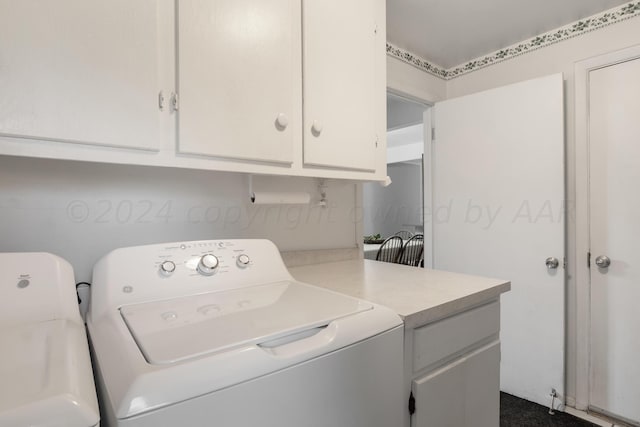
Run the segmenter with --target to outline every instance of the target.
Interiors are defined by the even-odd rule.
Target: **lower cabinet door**
[[[482,427],[497,427],[499,423],[499,383],[500,361],[500,342],[495,342],[461,357],[443,367],[429,373],[423,377],[412,381],[412,391],[415,399],[416,409],[412,419],[411,427],[461,427],[465,426]]]

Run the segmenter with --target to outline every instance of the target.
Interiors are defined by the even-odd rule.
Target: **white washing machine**
[[[49,253],[0,253],[0,427],[89,427],[99,425],[99,415],[85,328],[79,312],[72,267],[64,260]]]
[[[403,329],[401,319],[387,308],[295,281],[288,272],[275,245],[267,240],[217,240],[173,243],[118,249],[105,256],[94,267],[91,302],[87,320],[105,425],[112,426],[321,427],[397,427],[403,424]]]

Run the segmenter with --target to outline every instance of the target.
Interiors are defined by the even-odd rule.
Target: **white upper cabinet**
[[[384,69],[379,69],[377,58],[384,55],[385,34],[383,13],[382,18],[377,14],[380,1],[362,0],[303,0],[303,57],[304,135],[304,164],[321,166],[373,171],[376,167],[375,156],[378,132],[385,132],[384,127],[376,129],[376,122],[380,121],[380,110],[379,91],[385,92],[384,84],[380,85],[380,72],[384,82]]]
[[[80,0],[39,1],[34,0],[0,0],[0,136],[151,150],[157,150],[161,130],[158,103],[159,88],[158,2],[154,0],[112,0],[108,1]]]
[[[231,0],[183,0],[178,3],[178,90],[180,97],[178,148],[181,153],[263,162],[280,163],[293,167],[319,170],[329,168],[373,173],[377,168],[378,139],[385,134],[385,59],[384,3],[379,0],[353,0],[348,2],[308,0]]]
[[[181,153],[199,154],[217,157],[289,164],[293,163],[293,144],[298,141],[301,128],[301,89],[300,0],[179,0],[178,6],[178,91],[180,98],[178,130],[178,148]]]
[[[181,0],[57,0],[0,0],[0,154],[251,173],[382,181],[386,176],[386,93],[385,0]]]

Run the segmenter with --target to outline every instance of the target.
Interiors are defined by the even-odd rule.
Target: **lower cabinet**
[[[499,301],[495,301],[462,313],[405,331],[406,376],[407,388],[409,392],[409,426],[414,427],[461,427],[465,426],[482,427],[495,427],[499,425],[500,354],[499,329]]]
[[[412,382],[412,392],[414,396],[416,408],[412,425],[417,427],[438,426],[499,426],[499,372],[500,350],[499,341],[482,348]]]

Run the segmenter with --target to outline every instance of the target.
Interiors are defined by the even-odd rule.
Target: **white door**
[[[0,135],[15,137],[153,150],[159,149],[162,112],[158,109],[158,99],[163,75],[161,54],[160,17],[167,6],[153,0],[115,0],[111,1],[83,0],[42,1],[36,0],[0,0]]]
[[[638,330],[640,322],[640,194],[637,187],[640,182],[640,102],[640,58],[594,70],[589,73],[590,228],[591,276],[590,405],[595,409],[622,418],[640,423],[640,334]],[[611,266],[606,267],[607,261],[602,257],[608,257]]]
[[[435,139],[432,148],[433,203],[430,217],[425,220],[433,223],[434,268],[458,272],[508,279],[512,285],[511,291],[503,296],[501,308],[501,339],[502,345],[501,390],[544,405],[550,405],[552,388],[562,395],[564,391],[564,207],[564,156],[563,81],[561,73],[437,103],[434,108]],[[544,261],[550,257],[557,259],[560,266],[550,270]]]
[[[180,105],[178,125],[178,148],[181,153],[197,154],[220,157],[291,164],[293,160],[293,143],[300,140],[302,115],[301,110],[301,81],[300,2],[293,0],[182,0],[178,2],[178,92],[180,96]]]
[[[384,75],[379,75],[384,69],[377,57],[384,56],[384,22],[376,22],[378,12],[385,9],[380,0],[352,0],[348,1],[334,0],[303,0],[303,37],[304,165],[375,171],[375,158],[379,112],[377,108],[382,106],[380,97],[384,90]]]

